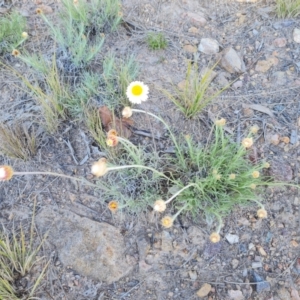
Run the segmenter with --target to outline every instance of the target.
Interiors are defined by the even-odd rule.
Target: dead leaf
[[[107,106],[103,106],[99,108],[100,119],[101,119],[102,124],[105,128],[112,122],[113,118],[112,112],[109,110]]]
[[[256,110],[269,115],[269,116],[274,117],[274,115],[272,111],[268,108],[265,106],[258,104],[253,104],[249,105],[247,104],[243,104],[243,108],[250,108],[254,110]]]
[[[298,291],[296,289],[292,289],[291,294],[291,296],[292,300],[300,300],[300,297]]]
[[[104,128],[107,132],[112,129],[116,130],[119,136],[121,136],[125,138],[129,138],[130,137],[132,133],[129,127],[133,125],[133,120],[129,118],[125,119],[127,118],[120,119],[116,117],[113,117],[113,113],[111,112],[107,106],[103,106],[99,108],[99,112],[101,121]]]

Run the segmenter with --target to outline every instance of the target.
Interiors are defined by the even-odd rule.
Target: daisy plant
[[[253,146],[255,135],[260,131],[258,126],[251,127],[247,136],[245,136],[240,144],[234,143],[225,135],[224,128],[227,119],[222,118],[215,121],[205,147],[195,144],[190,136],[176,137],[167,123],[161,118],[152,113],[129,107],[123,109],[122,116],[127,119],[137,113],[146,114],[161,122],[166,128],[175,147],[175,155],[169,156],[167,159],[172,171],[165,172],[164,159],[158,156],[153,159],[154,153],[142,152],[140,148],[132,143],[127,139],[120,137],[115,129],[109,130],[106,135],[106,143],[108,147],[118,147],[120,142],[129,155],[125,156],[127,161],[122,154],[119,160],[120,164],[113,164],[106,157],[102,157],[91,166],[91,173],[97,178],[102,178],[94,184],[84,179],[51,172],[16,172],[9,166],[0,166],[0,181],[6,181],[17,175],[43,174],[77,180],[83,184],[103,190],[109,199],[108,208],[112,213],[124,207],[135,208],[139,205],[149,205],[148,199],[153,199],[152,205],[155,212],[164,214],[173,208],[177,211],[172,215],[168,213],[161,219],[161,225],[166,228],[172,227],[177,217],[181,214],[187,214],[197,218],[203,214],[209,219],[213,218],[217,224],[215,231],[211,233],[210,238],[211,242],[216,243],[220,241],[224,217],[237,207],[253,203],[259,206],[257,213],[257,218],[267,218],[267,211],[262,203],[261,194],[262,186],[283,185],[282,183],[271,182],[270,178],[263,176],[264,170],[270,167],[269,162],[261,162],[253,164],[249,159],[249,152]],[[127,95],[131,104],[139,104],[147,100],[149,91],[148,86],[141,82],[137,81],[131,83],[127,89]]]

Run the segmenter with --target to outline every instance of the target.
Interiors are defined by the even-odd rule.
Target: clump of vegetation
[[[119,0],[93,0],[89,2],[81,0],[62,0],[63,7],[61,11],[59,23],[58,25],[53,24],[43,13],[42,9],[38,8],[37,12],[43,19],[49,27],[52,33],[54,39],[57,43],[59,47],[57,54],[57,59],[60,63],[59,66],[62,71],[69,73],[75,73],[80,69],[84,68],[89,65],[101,49],[104,39],[106,33],[116,29],[121,20],[122,16],[120,9],[121,5]]]
[[[33,296],[45,273],[48,264],[46,264],[42,271],[35,280],[31,286],[26,287],[26,289],[20,289],[20,283],[29,274],[32,268],[37,263],[37,255],[46,237],[41,242],[36,248],[33,244],[34,240],[34,217],[33,215],[29,239],[28,241],[22,227],[18,233],[16,229],[13,229],[12,235],[10,235],[4,231],[0,232],[0,299],[8,299],[12,300],[25,299],[35,299]]]
[[[211,90],[209,94],[209,89],[211,81],[211,75],[215,65],[211,69],[207,69],[204,74],[200,74],[198,68],[197,64],[193,64],[189,62],[187,67],[186,78],[183,86],[179,88],[175,88],[175,95],[163,89],[164,94],[172,101],[187,118],[191,118],[200,112],[212,101],[221,94],[224,90],[228,88],[227,86],[222,89],[215,92],[211,92]]]
[[[279,18],[287,18],[298,17],[300,14],[300,1],[298,0],[276,0],[276,11]]]
[[[0,153],[4,154],[10,157],[24,159],[22,160],[27,160],[35,155],[39,143],[37,135],[32,124],[25,123],[21,124],[22,123],[17,123],[10,126],[2,124],[0,124],[0,138],[1,142],[0,147]]]
[[[0,21],[0,54],[4,54],[6,52],[10,52],[24,41],[27,38],[22,37],[22,33],[23,33],[26,27],[26,19],[19,13],[15,11],[14,11],[10,14],[8,14],[4,16],[1,16]]]
[[[159,50],[164,49],[167,47],[168,43],[166,38],[162,32],[156,33],[153,32],[148,34],[146,40],[148,47],[152,50]]]

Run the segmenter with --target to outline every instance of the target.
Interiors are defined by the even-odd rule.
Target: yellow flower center
[[[142,94],[143,90],[141,86],[140,85],[136,85],[132,87],[132,94],[135,96],[140,96]]]

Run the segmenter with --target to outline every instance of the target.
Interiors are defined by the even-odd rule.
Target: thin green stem
[[[192,186],[198,186],[194,183],[193,183],[191,184],[190,184],[186,186],[177,192],[170,198],[166,201],[165,200],[165,204],[168,204],[169,203],[183,191],[188,188]]]
[[[132,109],[133,112],[138,112],[146,114],[151,116],[155,118],[164,124],[167,129],[169,132],[172,140],[177,150],[180,159],[183,164],[184,162],[184,158],[180,148],[178,145],[175,137],[167,123],[161,118],[152,113],[137,109]]]
[[[186,204],[172,217],[173,219],[174,221],[180,213],[185,209],[187,208],[188,204]]]
[[[124,169],[133,168],[140,168],[150,170],[154,173],[155,173],[162,177],[166,178],[166,179],[171,181],[175,183],[176,183],[175,181],[168,177],[164,174],[160,172],[153,168],[141,165],[126,165],[124,166],[110,167],[106,170],[108,171]]]
[[[14,172],[14,175],[20,175],[18,176],[29,175],[45,175],[61,177],[70,179],[78,181],[90,186],[97,187],[99,187],[96,185],[91,183],[83,178],[79,178],[63,174],[52,172]]]

